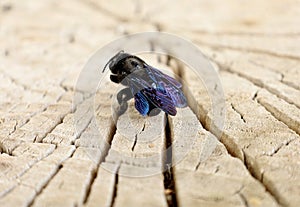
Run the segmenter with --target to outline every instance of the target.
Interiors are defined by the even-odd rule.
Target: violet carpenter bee
[[[138,57],[124,52],[125,51],[121,51],[111,58],[105,66],[102,72],[104,72],[108,65],[111,72],[110,78],[112,82],[119,83],[128,87],[120,91],[117,96],[118,101],[122,108],[127,108],[127,101],[133,97],[135,102],[135,107],[140,114],[144,116],[147,115],[157,115],[161,110],[170,115],[175,116],[177,112],[176,107],[187,107],[187,101],[181,89],[182,87],[181,83],[157,69],[149,65],[144,61]]]

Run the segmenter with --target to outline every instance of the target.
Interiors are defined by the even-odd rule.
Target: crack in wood
[[[293,85],[296,83],[292,83],[287,81],[283,78],[283,80],[281,82],[286,85],[296,90],[300,90],[300,86],[298,85]]]
[[[15,122],[16,121],[14,125],[13,130],[11,132],[10,131],[8,135],[10,136],[12,134],[16,131],[18,125],[18,121],[16,118]]]
[[[249,206],[248,202],[246,198],[242,193],[238,193],[238,194],[241,199],[241,200],[245,207],[248,207]]]
[[[115,201],[117,197],[118,190],[119,174],[119,170],[121,166],[121,164],[119,164],[116,170],[114,180],[114,188],[111,201],[109,205],[107,206],[112,207],[113,207],[115,203]]]
[[[86,204],[90,195],[92,187],[94,182],[97,177],[98,173],[99,164],[97,164],[97,168],[92,171],[91,174],[91,178],[89,182],[88,186],[85,192],[85,194],[83,200],[83,204]]]
[[[89,126],[92,122],[93,118],[94,117],[90,117],[87,122],[85,126],[77,133],[75,138],[76,139],[72,140],[71,145],[75,145],[75,142],[78,138],[79,140],[81,136]]]
[[[172,152],[167,151],[166,156],[166,174],[163,175],[166,177],[166,183],[167,189],[166,187],[167,194],[171,194],[172,195],[170,199],[171,200],[169,206],[177,206],[176,195],[175,181],[172,166]],[[85,203],[88,199],[93,183],[97,176],[97,171],[93,171],[92,173],[92,177],[89,185],[89,189],[87,189],[86,196],[84,200]],[[118,178],[119,180],[118,174],[120,166],[119,166],[116,173],[115,174],[115,189],[113,195],[113,199],[111,205],[112,207],[114,204],[116,196],[117,198]],[[248,207],[248,203],[244,195],[239,193],[246,207],[247,205]],[[241,119],[245,122],[246,122],[241,114],[237,111],[236,110],[233,105],[231,105],[233,110],[237,112],[241,117]],[[85,131],[89,124],[90,124],[91,120],[90,120],[87,125],[78,136],[79,138],[84,131]],[[134,145],[133,144],[132,151],[133,151],[137,141],[137,134],[136,137]],[[42,190],[46,187],[51,180],[52,179],[50,179],[39,193],[40,194]],[[109,149],[106,152],[106,154],[103,159],[98,165],[103,161],[108,153]],[[253,100],[255,100],[257,96],[257,91],[254,95]],[[52,178],[56,175],[62,166],[61,166]],[[174,201],[176,201],[176,205],[172,205]],[[170,130],[169,128],[168,136],[170,136]],[[33,205],[34,199],[31,204],[29,206]],[[114,16],[114,14],[108,14],[110,17],[110,15]],[[60,124],[57,124],[54,128],[58,126]],[[67,88],[62,88],[66,91]],[[52,130],[46,134],[51,133]],[[216,172],[219,170],[217,167]],[[175,198],[173,197],[174,195],[175,193]],[[282,146],[277,150],[278,151]],[[60,100],[59,98],[58,101]],[[144,127],[142,130],[143,131]],[[199,164],[200,166],[200,161]]]
[[[54,151],[44,157],[42,159],[35,162],[30,165],[28,169],[26,169],[23,173],[18,176],[18,177],[22,177],[27,172],[36,164],[40,162],[52,154],[53,154]],[[51,180],[51,178],[50,178],[41,189],[40,191],[36,191],[36,190],[35,188],[36,193],[35,197],[30,201],[28,206],[31,206],[33,203],[38,194],[40,194],[43,188],[45,188],[44,186],[48,184]],[[12,188],[0,197],[0,199],[6,196],[7,195],[17,187],[18,186],[15,186]],[[61,164],[58,166],[58,170],[62,167]],[[54,175],[58,173],[55,173],[52,177],[52,179]],[[25,184],[19,183],[17,184],[21,184],[23,185]],[[28,187],[30,187],[29,185]],[[56,147],[55,148],[56,150]]]
[[[141,130],[138,134],[135,134],[135,138],[133,144],[131,148],[132,153],[133,152],[135,147],[137,143],[138,137],[145,129],[145,124],[146,126],[145,122]]]
[[[200,159],[195,167],[195,171],[197,171],[201,164],[201,160]]]
[[[245,188],[245,185],[243,183],[242,185],[238,190],[233,193],[233,195],[240,194],[243,189]]]
[[[63,82],[62,80],[59,84],[59,86],[63,91],[64,89],[64,93],[59,96],[56,101],[57,102],[59,102],[65,94],[69,91],[67,87],[63,86],[62,83]]]
[[[165,153],[165,159],[163,177],[164,175],[164,184],[166,200],[168,204],[169,207],[178,207],[177,203],[176,188],[175,178],[172,165],[172,152],[173,148],[172,147],[172,138],[169,120],[167,113],[166,115],[166,119],[165,138],[165,144],[166,148]]]
[[[247,157],[244,151],[244,150],[241,151],[243,152],[244,164],[245,166],[252,177],[263,185],[266,190],[272,197],[276,202],[278,204],[282,205],[279,200],[279,198],[277,198],[275,194],[273,194],[270,190],[267,185],[264,184],[260,178],[256,177],[255,173],[249,167],[247,163]],[[236,157],[235,154],[230,151],[227,146],[223,143],[223,144],[227,150],[227,151],[232,157]],[[208,131],[210,131],[211,130],[207,129],[205,123],[204,124],[198,116],[197,115],[198,119],[204,128],[205,129]],[[248,202],[247,202],[246,198],[240,198],[243,199],[245,206],[248,206]],[[253,95],[252,99],[255,100],[257,96],[258,91]],[[194,111],[195,114],[195,108],[194,108],[190,105],[190,101],[188,104],[190,108]],[[207,114],[205,114],[205,118],[202,118],[205,120],[207,116]],[[221,142],[223,142],[222,139],[218,138]],[[218,136],[212,132],[216,137]],[[216,173],[218,170],[217,168]],[[240,78],[245,78],[243,77],[242,77]],[[218,62],[217,64],[219,65]],[[237,75],[239,76],[238,73]]]
[[[253,60],[249,60],[248,62],[252,64],[261,68],[263,68],[267,70],[280,76],[280,82],[283,82],[284,76],[284,74],[276,70],[272,69],[271,69],[268,67],[264,65]]]
[[[257,101],[257,97],[260,90],[261,89],[257,90],[254,94],[251,99],[254,101]]]
[[[98,176],[98,171],[101,164],[102,163],[106,160],[105,159],[107,156],[110,149],[111,144],[113,137],[115,133],[111,133],[113,134],[109,140],[110,140],[108,146],[104,148],[104,151],[99,162],[98,164],[97,162],[97,166],[96,170],[97,169],[94,174],[90,182],[88,191],[87,192],[85,196],[84,203],[86,203],[87,202],[90,195],[90,192],[94,183],[94,182]],[[114,131],[116,131],[116,128],[114,128]]]
[[[215,174],[219,172],[220,168],[220,166],[218,165],[213,173]]]
[[[5,77],[9,79],[11,82],[17,86],[20,86],[23,90],[33,92],[42,94],[42,98],[45,98],[46,96],[49,92],[50,91],[46,91],[42,92],[39,90],[32,88],[31,85],[26,85],[20,82],[16,79],[11,76],[5,72],[1,70],[1,74]],[[66,92],[69,91],[65,89],[62,85],[62,81],[61,81],[58,86],[61,88]],[[61,94],[55,101],[55,103],[59,102],[59,101],[64,94]]]
[[[240,112],[234,107],[233,103],[231,103],[231,107],[235,113],[236,112],[238,114],[243,122],[246,123],[246,121],[243,116],[241,112]]]
[[[11,188],[5,192],[1,194],[0,199],[0,200],[6,196],[14,190],[17,186],[18,185],[15,186]]]
[[[34,198],[29,202],[28,207],[32,207],[33,206],[35,201],[38,196],[42,194],[44,189],[46,189],[46,188],[53,179],[60,171],[63,167],[63,163],[70,159],[71,158],[72,158],[76,150],[73,150],[69,157],[64,160],[64,161],[59,164],[55,172],[51,177],[41,188],[36,194]],[[64,185],[62,184],[64,183],[60,184],[60,185]]]
[[[269,156],[271,156],[271,157],[277,153],[284,145],[285,147],[285,144],[282,144],[276,148]]]
[[[205,130],[210,132],[215,136],[216,136],[226,149],[229,154],[230,155],[243,161],[244,161],[244,165],[253,179],[257,180],[257,181],[263,185],[266,190],[270,195],[276,202],[276,203],[281,205],[280,201],[279,203],[279,198],[274,194],[270,190],[267,185],[264,184],[261,180],[261,178],[257,177],[254,172],[252,168],[252,166],[248,166],[247,159],[247,157],[243,149],[241,150],[243,154],[243,160],[239,157],[235,156],[237,155],[231,151],[225,143],[224,145],[224,140],[219,137],[218,134],[208,129],[205,123],[205,121],[207,118],[208,114],[204,114],[204,115],[201,120],[197,114],[197,117],[198,119],[201,124]],[[198,115],[196,107],[199,105],[193,105],[189,100],[188,105],[196,115],[197,113]],[[215,62],[219,67],[220,69],[224,68],[223,66],[216,62]],[[255,99],[257,95],[256,92],[253,97],[253,99]],[[228,69],[224,69],[222,70],[228,71]],[[242,77],[240,78],[244,78],[244,79],[246,78]],[[232,73],[234,72],[229,71]],[[239,77],[239,74],[235,74],[238,75]],[[183,92],[186,93],[186,91]],[[188,96],[186,97],[191,97],[189,96]],[[191,96],[192,97],[194,98],[195,97]]]
[[[252,48],[248,48],[236,47],[226,45],[222,45],[210,43],[204,42],[206,41],[201,41],[198,39],[194,39],[194,42],[201,45],[205,45],[214,49],[229,49],[237,51],[248,52],[250,52],[260,54],[265,54],[276,57],[284,58],[294,60],[300,60],[300,57],[298,56],[283,54],[276,53],[272,51],[265,50]]]
[[[278,69],[272,68],[274,67],[270,68],[264,65],[265,64],[258,63],[252,60],[249,61],[249,62],[257,66],[262,67],[262,68],[272,72],[278,74],[280,77],[279,81],[287,86],[288,86],[297,90],[300,90],[300,87],[289,82],[285,80],[285,76],[287,76],[283,73],[278,71]]]
[[[30,207],[34,205],[35,200],[43,191],[48,185],[51,181],[59,172],[62,168],[63,166],[61,163],[57,168],[55,172],[51,178],[45,183],[39,191],[37,191],[35,197],[28,203],[28,207]]]
[[[59,125],[63,123],[63,119],[69,114],[65,114],[64,116],[60,118],[56,125],[55,125],[51,128],[50,129],[44,136],[40,138],[41,137],[35,136],[35,137],[33,141],[33,143],[42,143],[44,138],[49,134],[51,134],[52,131]],[[40,140],[37,140],[38,139]]]
[[[245,149],[242,149],[244,160],[244,164],[251,176],[260,183],[262,184],[262,185],[265,189],[272,197],[276,202],[278,204],[283,205],[280,201],[280,199],[275,195],[277,194],[274,194],[271,188],[263,182],[263,176],[261,172],[258,176],[256,173],[255,173],[253,168],[251,167],[253,166],[249,166],[247,159],[248,158],[244,150]]]
[[[261,182],[264,183],[264,176],[265,170],[262,171],[260,177],[261,175]]]
[[[83,204],[86,204],[89,198],[93,185],[95,181],[98,176],[99,166],[100,168],[101,163],[103,163],[109,152],[112,142],[113,138],[116,133],[116,127],[115,125],[111,126],[111,127],[108,139],[104,141],[104,146],[102,150],[103,150],[101,154],[101,158],[100,158],[98,163],[97,164],[96,170],[93,172],[91,177],[90,182],[86,191],[85,196],[84,194]],[[118,172],[120,165],[119,165],[115,173],[118,174]]]
[[[137,143],[137,139],[138,135],[136,133],[135,138],[133,144],[131,148],[132,153],[133,152],[135,147]]]
[[[267,111],[278,121],[285,125],[286,126],[295,133],[300,136],[300,133],[296,130],[298,129],[296,129],[284,120],[280,117],[282,116],[278,116],[272,111],[262,102],[258,100],[257,101],[258,105],[259,104]]]
[[[250,82],[256,86],[260,88],[257,90],[252,98],[253,101],[255,101],[263,107],[264,107],[266,111],[268,111],[275,119],[279,121],[285,125],[294,132],[300,136],[300,134],[294,128],[289,125],[290,124],[283,121],[280,116],[278,116],[268,109],[263,103],[256,99],[259,92],[261,89],[265,89],[269,92],[274,95],[279,99],[282,99],[288,103],[298,108],[300,108],[300,107],[295,104],[294,103],[287,100],[283,97],[279,96],[278,94],[274,93],[267,88],[262,87],[261,85],[254,82],[246,76],[238,72],[234,71],[230,69],[230,66],[224,66],[220,63],[216,61],[214,61],[220,68],[220,69],[236,75],[241,78],[246,80]]]
[[[61,124],[63,124],[64,118],[71,114],[74,114],[80,105],[81,104],[86,100],[90,98],[93,95],[90,95],[87,97],[82,101],[71,109],[71,111],[70,111],[61,117],[58,123],[43,136],[44,137],[38,138],[40,139],[38,143],[42,143],[43,141],[47,136],[47,135],[52,133],[55,129],[55,128]],[[71,145],[75,145],[75,141],[76,140],[80,138],[80,137],[83,133],[88,127],[91,123],[93,119],[93,117],[90,117],[87,122],[85,126],[77,133],[76,134],[76,135],[75,140],[72,141],[71,144]],[[33,142],[36,142],[37,136],[36,136]],[[99,109],[100,105],[95,109],[95,110]],[[48,107],[44,110],[45,111],[46,111]]]
[[[48,105],[46,105],[39,110],[35,112],[32,112],[28,118],[22,124],[18,125],[18,120],[16,119],[15,118],[16,124],[14,127],[13,131],[8,134],[10,136],[11,136],[15,133],[18,128],[20,128],[25,125],[33,118],[39,114],[43,113],[44,112],[49,108],[50,104]],[[65,116],[61,117],[61,119],[59,123],[55,125],[53,129],[49,132],[46,133],[39,143],[50,133],[60,124],[63,122],[64,117],[65,117],[69,114],[74,112],[75,111],[75,107],[70,113],[65,114]],[[38,139],[38,134],[37,136],[36,134],[33,140],[33,143],[36,142],[37,137]],[[3,152],[7,154],[11,155],[11,152],[7,152],[4,150]],[[59,101],[60,97],[56,100],[55,104],[56,103]],[[3,147],[1,147],[1,143],[0,141],[0,145],[1,151]],[[26,108],[27,108],[31,105],[29,103]],[[10,150],[13,151],[17,146]],[[15,105],[14,108],[16,107]]]
[[[2,75],[7,78],[14,84],[17,86],[19,86],[23,89],[27,91],[37,92],[41,92],[39,91],[30,89],[29,86],[28,86],[24,84],[19,82],[19,81],[12,77],[8,74],[2,70],[1,71]]]
[[[97,6],[99,7],[99,5],[93,2],[90,6],[90,8],[97,10],[98,10],[106,15],[115,19],[119,22],[125,21],[129,21],[118,15],[113,13],[113,12],[101,7],[101,8],[97,8]],[[118,174],[120,165],[115,175],[115,187],[113,195],[113,199],[111,205],[109,206],[114,206],[115,203],[114,203],[117,196],[117,192],[119,179]],[[90,181],[89,188],[86,193],[86,198],[85,196],[84,202],[86,202],[87,201],[94,181],[98,175],[97,176],[97,171],[93,171],[92,173],[92,177]],[[174,176],[173,174],[171,165],[168,163],[166,163],[167,172],[167,176],[170,177]],[[237,32],[221,32],[219,33],[226,34],[230,34],[237,35],[235,34],[244,35],[253,35],[253,34],[249,33]],[[245,206],[248,206],[248,202],[243,194],[239,193],[239,195]],[[300,35],[296,33],[297,34],[271,34],[272,36],[275,35],[289,35],[293,36],[296,35]],[[133,151],[137,142],[137,135],[136,135],[134,144],[132,147],[132,151]],[[52,179],[50,179],[39,193],[40,194],[42,190],[46,187],[51,180]],[[253,100],[256,100],[257,95],[257,91],[253,96]],[[264,33],[254,33],[255,36],[256,35],[267,35]],[[109,148],[103,158],[103,160],[99,162],[101,163],[103,161],[108,153]],[[174,178],[168,178],[169,182],[175,181]],[[78,136],[79,138],[85,129],[86,131],[86,126]],[[245,121],[243,117],[239,112],[239,114],[241,118],[245,123]],[[281,82],[285,83],[283,79],[285,78],[281,76]],[[29,205],[29,206],[33,206],[34,199]],[[172,154],[170,155],[167,151],[167,156],[171,156],[172,161]],[[276,153],[284,146],[282,146],[274,153]],[[261,180],[263,183],[263,173],[261,176]],[[232,109],[238,113],[235,109],[232,104]],[[157,27],[158,30],[161,30],[161,26]],[[63,88],[65,92],[69,88]],[[60,168],[59,168],[55,175],[54,176],[59,172]],[[138,9],[138,5],[135,9],[137,11]],[[216,173],[219,169],[217,166]],[[204,33],[207,33],[207,31],[202,31]],[[90,123],[90,120],[87,125],[87,127]],[[140,3],[137,0],[136,3]],[[56,127],[60,124],[58,124],[54,127]],[[57,100],[59,101],[61,97]],[[201,31],[197,31],[197,32],[201,32]],[[51,133],[52,129],[49,133]],[[199,166],[195,167],[198,168]],[[174,185],[173,188],[175,189]],[[216,34],[218,34],[217,31]],[[238,47],[237,50],[239,50]],[[299,59],[299,57],[296,58]],[[28,121],[30,120],[29,118]],[[204,123],[203,126],[205,125]],[[47,136],[48,132],[46,135]],[[200,161],[199,164],[200,166]]]
[[[239,72],[235,71],[230,68],[230,66],[225,66],[220,63],[216,61],[214,61],[220,68],[220,69],[229,73],[237,75],[237,76],[250,82],[261,89],[265,89],[269,92],[277,97],[277,98],[282,99],[288,103],[300,109],[300,106],[296,104],[292,101],[290,100],[286,97],[276,93],[272,90],[267,85],[263,84],[259,84],[256,82],[255,82],[245,75]],[[287,86],[289,87],[288,84]]]

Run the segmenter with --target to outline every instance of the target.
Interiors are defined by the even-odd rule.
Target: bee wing
[[[150,87],[148,88],[146,88],[141,91],[150,101],[152,104],[158,108],[159,108],[168,114],[175,116],[177,112],[174,104],[172,99],[167,92],[163,89],[157,88],[157,89]]]
[[[139,111],[140,115],[141,113],[144,117],[149,111],[149,103],[146,97],[140,92],[139,92],[134,95],[135,104],[135,108]]]
[[[143,89],[147,87],[149,87],[149,83],[142,79],[134,73],[129,76],[131,77],[125,77],[127,78],[129,83],[129,87],[134,98],[135,102],[135,107],[139,112],[141,114],[144,116],[148,114],[150,107],[148,100],[142,92]]]
[[[155,88],[150,85],[150,83],[141,78],[142,77],[132,75],[130,78],[130,88],[135,98],[135,101],[137,101],[136,108],[141,114],[147,113],[149,112],[150,104],[154,105],[157,108],[159,108],[165,112],[171,115],[176,115],[177,111],[173,101],[168,92],[163,88]],[[145,104],[147,100],[148,105],[146,106]]]
[[[159,70],[153,67],[149,66],[145,69],[149,71],[148,72],[149,76],[153,81],[158,83],[160,87],[165,89],[172,99],[175,106],[178,107],[185,107],[187,106],[187,102],[186,98],[183,93],[181,89],[182,87],[181,83],[176,80],[173,78],[163,73]]]

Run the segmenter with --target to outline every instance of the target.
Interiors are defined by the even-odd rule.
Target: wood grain
[[[299,25],[300,5],[298,0],[249,1],[229,0],[225,2],[192,0],[188,2],[164,0],[158,2],[142,1],[67,0],[62,3],[52,0],[37,1],[29,0],[25,1],[9,0],[0,2],[0,151],[0,206],[205,206],[271,206],[298,207],[300,202],[300,140],[300,69],[300,30]],[[176,57],[170,57],[155,53],[153,42],[147,46],[153,50],[151,54],[137,54],[146,62],[173,76],[183,83],[183,89],[188,101],[188,107],[180,109],[174,118],[161,113],[156,116],[143,117],[135,110],[133,100],[129,100],[127,110],[120,116],[115,94],[123,87],[110,81],[108,74],[93,92],[87,91],[102,74],[99,64],[90,63],[97,69],[78,85],[83,69],[90,57],[100,48],[122,36],[147,31],[160,31],[174,34],[190,41],[201,50],[215,70],[216,78],[206,74],[201,77],[197,76],[189,65]],[[216,109],[222,108],[222,103],[212,102],[224,92],[224,120],[215,119]],[[215,84],[216,80],[220,80],[220,85],[212,91],[207,89]],[[224,121],[223,126],[217,123]]]

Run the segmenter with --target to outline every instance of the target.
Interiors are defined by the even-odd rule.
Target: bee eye
[[[131,61],[131,65],[134,67],[138,66],[138,62],[134,61]]]

